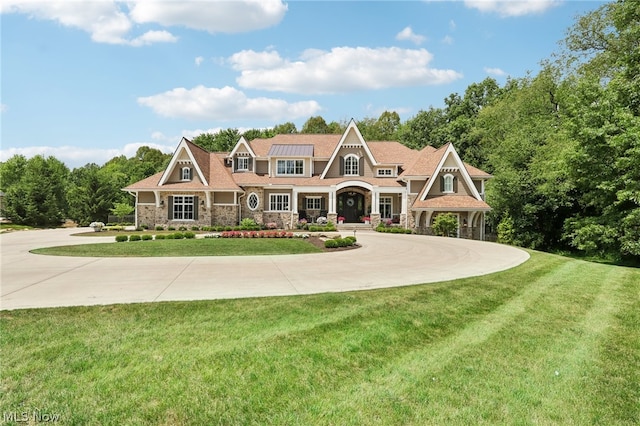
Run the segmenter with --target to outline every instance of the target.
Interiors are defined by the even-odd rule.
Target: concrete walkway
[[[359,232],[357,238],[362,247],[355,250],[320,254],[232,257],[118,258],[82,258],[33,255],[28,250],[51,246],[114,241],[105,237],[75,237],[71,234],[91,230],[76,228],[14,232],[0,235],[1,267],[0,309],[11,309],[144,302],[275,296],[371,289],[433,282],[486,274],[517,266],[530,258],[527,252],[513,247],[491,243],[450,238]]]

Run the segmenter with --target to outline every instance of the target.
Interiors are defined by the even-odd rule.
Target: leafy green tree
[[[406,121],[398,130],[398,138],[401,143],[411,148],[419,150],[429,145],[438,148],[447,142],[445,127],[446,129],[447,119],[444,109],[431,107],[429,109],[420,111],[417,115]]]
[[[329,128],[326,122],[323,117],[319,116],[315,116],[309,118],[304,124],[302,128],[301,133],[306,134],[330,134]]]
[[[38,155],[26,161],[22,170],[22,174],[19,179],[15,178],[10,186],[5,190],[5,207],[4,214],[15,223],[36,226],[45,226],[58,225],[65,219],[66,209],[66,201],[65,192],[69,170],[63,163],[53,157],[45,157]],[[9,163],[16,166],[23,160],[17,160]]]
[[[111,207],[120,194],[120,189],[113,186],[109,175],[103,171],[100,167],[92,163],[75,169],[70,173],[68,190],[66,195],[68,204],[68,217],[76,222],[81,226],[86,226],[94,221],[107,222],[109,212]]]
[[[126,203],[114,203],[113,208],[110,209],[111,213],[117,217],[118,217],[119,221],[122,222],[124,217],[131,214],[135,211],[134,207]]]
[[[441,213],[443,214],[438,214],[434,220],[432,227],[433,230],[436,235],[445,236],[449,236],[453,235],[456,231],[458,227],[458,219],[454,214],[450,213]]]
[[[280,124],[275,126],[273,130],[274,130],[275,134],[294,134],[298,132],[296,127],[294,123],[290,122],[285,122],[287,123]]]
[[[238,141],[241,135],[238,129],[229,128],[225,130],[222,130],[214,134],[208,133],[204,133],[197,136],[192,140],[193,143],[210,152],[227,152],[231,151]]]

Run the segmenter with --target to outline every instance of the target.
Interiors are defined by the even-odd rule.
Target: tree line
[[[358,126],[365,140],[395,140],[415,149],[453,142],[463,160],[494,175],[487,185],[487,201],[492,207],[490,221],[502,242],[543,250],[576,250],[603,257],[640,259],[640,78],[640,3],[632,0],[621,0],[608,3],[593,11],[577,18],[557,52],[543,62],[541,71],[518,78],[509,78],[503,86],[491,78],[469,85],[463,94],[452,94],[447,97],[442,108],[428,107],[402,123],[397,112],[386,111],[376,118],[360,118]],[[120,188],[164,169],[170,156],[143,146],[133,158],[116,157],[101,167],[92,164],[70,171],[54,158],[35,157],[30,160],[17,156],[0,165],[0,187],[5,193],[5,215],[15,220],[40,225],[68,217],[83,223],[103,218],[116,203],[133,202]],[[198,135],[193,142],[210,151],[229,152],[242,135],[249,140],[293,133],[340,134],[346,129],[347,121],[327,123],[320,115],[308,119],[299,131],[291,121],[268,129],[251,129],[241,134],[236,128]]]

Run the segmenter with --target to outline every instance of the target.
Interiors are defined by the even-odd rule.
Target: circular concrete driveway
[[[293,295],[381,288],[433,282],[486,274],[517,266],[529,258],[528,253],[516,248],[498,244],[460,239],[364,232],[358,232],[357,237],[362,247],[356,250],[317,254],[237,257],[113,258],[83,258],[34,255],[28,251],[40,247],[113,241],[104,237],[74,237],[70,235],[90,229],[67,229],[15,232],[0,235],[2,259],[0,309],[10,309],[124,303]]]

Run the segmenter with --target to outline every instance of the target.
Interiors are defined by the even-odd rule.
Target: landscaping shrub
[[[136,234],[129,236],[129,240],[130,242],[137,241],[141,241],[141,236]]]
[[[349,242],[350,244],[348,245],[353,245],[357,242],[356,237],[352,236],[348,236],[343,239],[350,241]]]
[[[165,235],[163,234],[158,234],[160,235],[156,235],[155,238],[157,240],[163,240],[165,239]]]
[[[166,229],[170,231],[175,231],[176,228],[172,226],[170,226]]]
[[[324,244],[325,246],[325,248],[336,248],[338,247],[338,243],[336,240],[330,239],[328,240],[326,240]]]
[[[189,239],[194,239],[196,235],[195,234],[194,232],[185,232],[184,234],[184,238]]]
[[[160,225],[157,225],[155,228],[156,231],[162,231],[164,230],[164,226]]]
[[[175,239],[175,234],[167,234],[163,237],[166,239]]]
[[[153,239],[153,236],[149,234],[145,234],[141,236],[142,240],[144,241],[148,241]]]
[[[241,220],[240,224],[240,228],[243,230],[257,230],[260,228],[253,218],[245,218]]]
[[[145,230],[149,229],[149,225],[145,224],[142,224],[140,227],[144,230]]]
[[[191,229],[191,231],[199,231],[200,229],[200,227],[198,226],[192,226]]]
[[[128,241],[129,237],[126,235],[119,235],[115,237],[116,242],[124,242]]]
[[[176,232],[173,235],[175,240],[176,239],[183,239],[185,238],[185,234],[181,232]]]

